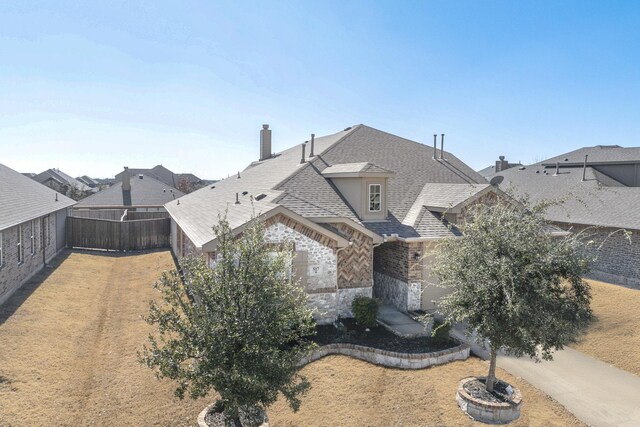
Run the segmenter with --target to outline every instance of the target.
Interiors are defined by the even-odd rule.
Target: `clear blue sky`
[[[430,145],[433,133],[446,133],[446,148],[476,169],[492,164],[499,154],[528,163],[583,146],[601,144],[640,146],[640,4],[632,1],[315,1],[260,2],[178,1],[0,1],[0,162],[22,172],[38,172],[53,166],[73,175],[114,176],[123,166],[150,167],[160,163],[177,172],[192,172],[204,178],[219,178],[235,172],[258,157],[258,132],[263,122],[272,125],[275,151],[306,140],[310,133],[329,134],[359,122]]]

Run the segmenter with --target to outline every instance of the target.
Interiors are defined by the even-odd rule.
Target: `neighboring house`
[[[49,169],[31,178],[36,181],[51,188],[56,191],[67,195],[71,194],[74,190],[79,192],[82,197],[86,196],[95,192],[96,190],[90,187],[84,183],[66,174],[58,169]]]
[[[75,204],[73,200],[5,166],[0,163],[0,305],[24,283],[65,247],[65,233],[67,208]]]
[[[177,174],[161,165],[158,165],[150,169],[130,169],[130,173],[133,175],[137,175],[142,174],[153,178],[182,191],[187,192],[192,191],[189,189],[197,189],[202,187],[206,182],[191,173]],[[123,173],[121,172],[115,176],[116,182],[122,180]]]
[[[499,156],[499,159],[495,162],[496,163],[477,172],[488,180],[495,174],[502,171],[515,167],[519,167],[524,166],[520,162],[516,163],[511,163],[506,160],[504,156]]]
[[[86,175],[79,177],[76,178],[76,179],[91,188],[94,188],[99,187],[100,184],[97,181],[90,177]]]
[[[338,316],[350,315],[351,302],[356,295],[374,296],[402,310],[431,309],[443,290],[428,285],[430,255],[437,242],[462,235],[454,224],[460,221],[470,204],[495,198],[496,189],[485,182],[482,177],[453,155],[364,125],[358,125],[332,135],[316,138],[276,154],[271,154],[271,132],[266,124],[261,131],[260,158],[238,174],[164,205],[172,218],[172,248],[178,258],[193,254],[205,255],[211,264],[215,259],[216,242],[212,227],[225,211],[232,229],[239,233],[255,212],[265,221],[267,241],[277,244],[289,242],[293,250],[292,271],[308,291],[310,304],[318,309],[317,321],[330,322]]]
[[[86,210],[125,209],[131,211],[139,211],[148,212],[165,211],[163,204],[185,195],[182,192],[172,187],[149,176],[142,174],[132,175],[126,166],[121,176],[121,180],[113,185],[91,196],[81,200],[74,208],[74,210]]]
[[[590,277],[605,281],[629,286],[640,287],[640,147],[624,148],[617,145],[586,147],[527,166],[503,171],[493,176],[494,182],[498,182],[501,189],[514,192],[518,195],[528,195],[532,203],[544,200],[562,200],[561,204],[551,207],[546,214],[546,218],[562,228],[586,232],[595,242],[594,246],[603,245],[593,265]],[[615,231],[625,229],[632,232],[630,243],[622,233]]]

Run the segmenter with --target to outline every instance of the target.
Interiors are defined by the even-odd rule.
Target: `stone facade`
[[[356,295],[372,296],[373,243],[371,238],[344,224],[337,224],[336,228],[353,243],[349,247],[337,248],[334,240],[286,216],[279,214],[265,221],[265,238],[268,243],[276,245],[290,244],[293,252],[292,261],[292,274],[304,287],[308,295],[309,305],[315,308],[315,318],[318,323],[331,323],[339,317],[352,317],[351,304]],[[200,255],[200,252],[174,221],[172,221],[172,247],[175,255],[179,258],[189,255]],[[206,254],[209,261],[215,256],[211,253]]]
[[[293,244],[293,249],[297,257],[301,258],[302,264],[298,269],[298,277],[304,285],[307,293],[326,293],[328,290],[334,293],[336,292],[337,277],[337,258],[334,249],[323,244],[280,222],[276,222],[266,227],[265,232],[265,238],[268,243],[289,243]]]
[[[4,303],[9,297],[44,266],[45,262],[49,261],[57,255],[56,213],[52,213],[46,216],[0,231],[2,252],[2,263],[0,267],[0,304]],[[20,227],[22,228],[22,262],[19,262],[18,235]],[[34,240],[30,239],[33,231]]]
[[[595,257],[595,261],[591,264],[591,272],[587,277],[593,279],[634,288],[640,289],[640,231],[633,230],[629,241],[619,229],[607,228],[596,228],[585,226],[571,226],[561,223],[557,223],[558,227],[575,232],[583,232],[586,238],[595,242],[589,255]]]

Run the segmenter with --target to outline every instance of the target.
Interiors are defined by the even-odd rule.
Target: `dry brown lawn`
[[[156,381],[153,372],[137,363],[137,354],[151,329],[139,316],[148,310],[148,301],[157,295],[151,286],[161,271],[173,267],[172,257],[166,251],[125,256],[80,252],[71,252],[57,262],[61,265],[24,287],[0,309],[0,426],[46,425],[65,426],[141,426],[145,425],[193,426],[198,412],[215,397],[196,401],[180,401],[172,397],[173,383]],[[454,397],[457,380],[472,374],[485,374],[487,364],[475,358],[425,370],[405,371],[384,368],[341,356],[326,357],[305,367],[304,372],[312,381],[312,389],[304,399],[300,412],[294,414],[282,400],[268,410],[273,426],[441,426],[476,425],[458,409]],[[522,418],[514,426],[572,426],[581,424],[561,406],[523,381],[500,372],[500,376],[522,388],[525,401]]]
[[[595,321],[589,328],[587,332],[579,341],[571,347],[636,375],[640,375],[640,290],[633,289],[591,280],[587,280],[591,285],[593,299],[591,304],[595,317]]]
[[[343,356],[328,356],[304,368],[303,373],[311,380],[312,388],[305,398],[298,413],[293,413],[282,398],[269,411],[271,425],[278,427],[306,426],[480,426],[485,424],[472,421],[458,407],[455,400],[455,391],[459,380],[470,375],[486,375],[488,364],[476,358],[427,369],[411,371],[384,368]],[[521,418],[510,426],[580,426],[584,425],[562,406],[525,382],[499,370],[498,375],[521,389],[525,401]]]
[[[156,294],[151,285],[159,276],[159,272],[174,267],[170,252],[164,251],[126,256],[72,252],[38,287],[37,281],[24,287],[0,309],[0,396],[0,426],[37,426],[41,425],[64,426],[108,425],[113,426],[170,425],[193,426],[198,413],[206,402],[180,401],[172,397],[173,384],[157,381],[152,371],[137,362],[137,354],[151,329],[139,316],[148,311],[148,302]]]

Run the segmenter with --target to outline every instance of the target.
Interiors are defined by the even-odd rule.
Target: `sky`
[[[160,163],[177,173],[190,172],[206,179],[219,179],[237,172],[259,156],[259,129],[267,122],[273,131],[273,148],[276,152],[307,140],[310,134],[326,135],[360,123],[429,145],[435,133],[445,133],[445,148],[477,170],[493,164],[500,154],[509,160],[531,163],[585,146],[601,144],[640,146],[640,4],[636,2],[574,1],[306,1],[57,1],[1,0],[0,5],[0,163],[22,172],[38,172],[54,167],[74,176],[110,177],[126,166],[145,169]]]

